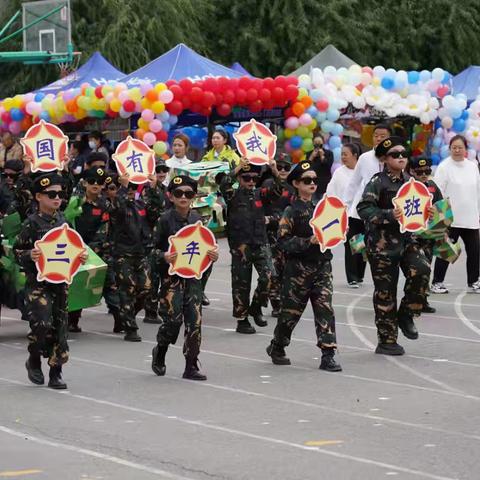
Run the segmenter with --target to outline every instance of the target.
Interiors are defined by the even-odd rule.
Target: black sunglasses
[[[388,154],[386,155],[396,159],[401,158],[408,158],[408,153],[405,151],[395,151],[393,152],[386,153]]]
[[[8,178],[15,179],[19,177],[20,173],[7,173],[3,172],[2,175],[3,178]]]
[[[241,177],[245,182],[249,182],[253,181],[256,182],[258,178],[258,175],[242,174]]]
[[[58,197],[58,198],[62,200],[67,198],[67,195],[65,191],[61,190],[62,191],[51,191],[39,192],[41,193],[48,196],[48,198],[53,200],[54,199]]]
[[[88,177],[87,182],[89,185],[94,185],[96,184],[100,186],[104,185],[105,181],[105,179],[101,178],[97,179],[93,178],[89,178]]]
[[[177,189],[172,191],[172,193],[174,197],[179,199],[180,198],[185,197],[188,199],[192,199],[195,197],[196,193],[192,190],[183,190]]]
[[[299,181],[306,185],[316,184],[318,179],[316,178],[318,177],[303,177],[305,178],[300,178]]]
[[[168,173],[169,171],[169,167],[160,165],[158,165],[155,167],[155,171],[158,175],[158,173]]]
[[[278,171],[283,171],[281,170],[288,172],[291,170],[291,166],[288,164],[281,164],[276,166]]]
[[[414,172],[418,175],[430,175],[432,173],[432,169],[430,168],[427,168],[423,169],[414,169]]]

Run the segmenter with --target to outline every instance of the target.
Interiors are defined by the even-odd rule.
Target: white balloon
[[[375,76],[381,79],[384,76],[385,72],[385,68],[382,66],[375,66],[373,69],[374,76]]]

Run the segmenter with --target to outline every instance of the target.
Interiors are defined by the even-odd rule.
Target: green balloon
[[[308,137],[309,131],[309,129],[305,126],[299,126],[296,130],[296,134],[303,138],[304,138]]]
[[[311,138],[305,138],[303,141],[302,146],[303,147],[301,147],[304,152],[309,152],[313,150],[314,146],[313,147],[313,142]]]

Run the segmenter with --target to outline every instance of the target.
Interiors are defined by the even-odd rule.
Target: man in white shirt
[[[344,200],[348,207],[348,212],[349,216],[358,219],[360,218],[357,213],[356,208],[362,196],[365,186],[369,182],[373,175],[383,170],[383,165],[375,155],[375,147],[381,142],[391,135],[391,130],[389,126],[385,124],[377,124],[374,129],[372,142],[373,146],[371,150],[362,154],[359,158],[348,186],[345,191],[345,196]]]

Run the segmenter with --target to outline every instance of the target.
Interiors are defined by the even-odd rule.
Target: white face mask
[[[92,148],[92,150],[96,149],[97,145],[96,145],[95,141],[91,140],[88,143],[88,144],[91,150]]]

